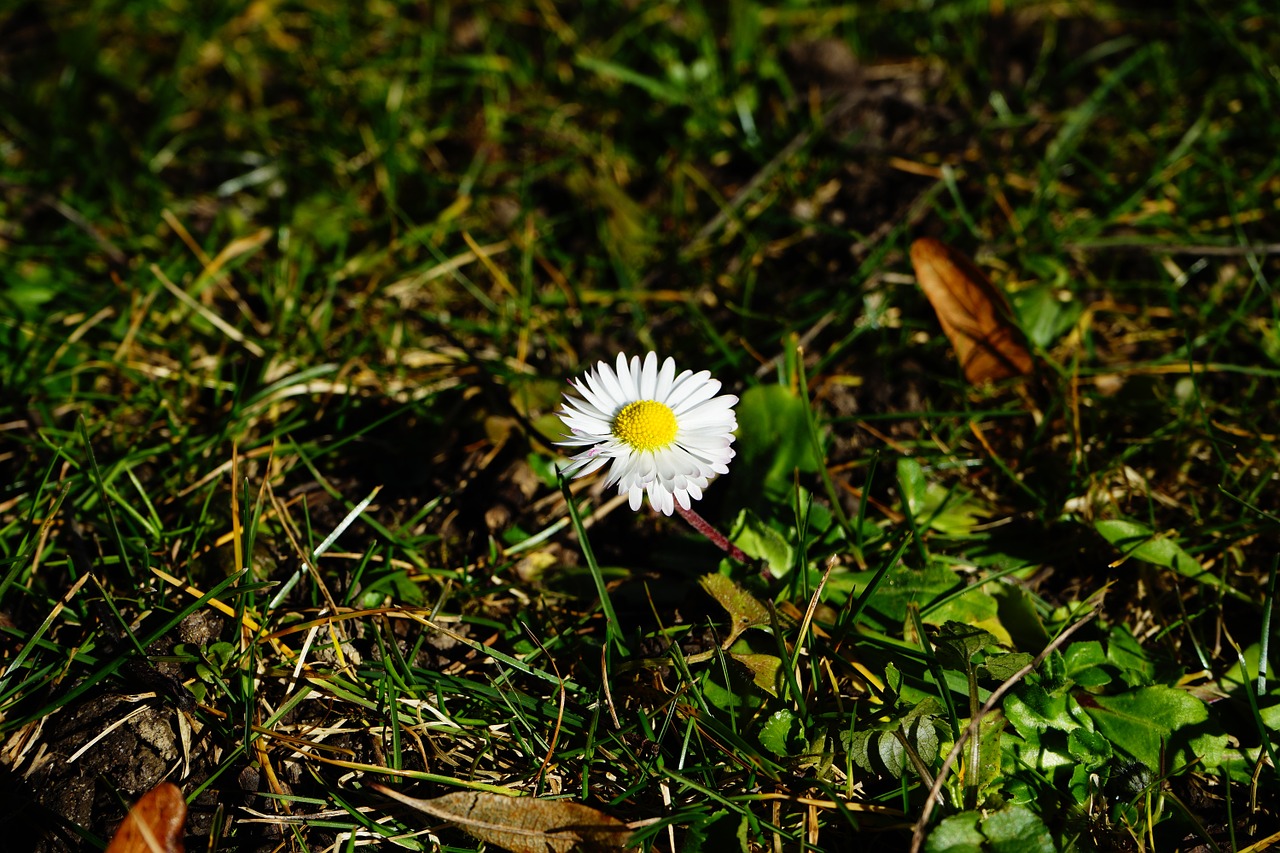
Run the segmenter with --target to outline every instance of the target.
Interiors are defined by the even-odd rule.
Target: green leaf
[[[918,520],[933,530],[954,538],[969,536],[973,528],[986,513],[986,508],[976,501],[975,496],[966,490],[958,488],[950,489],[938,483],[931,483],[926,486],[924,497],[918,513]]]
[[[977,829],[981,815],[977,812],[963,812],[948,817],[940,822],[929,835],[924,846],[925,853],[984,853],[985,836]]]
[[[739,812],[721,809],[713,812],[706,819],[692,823],[686,831],[680,849],[682,853],[741,853],[749,853],[750,847],[747,840],[748,824],[747,818]]]
[[[1001,653],[992,655],[985,660],[981,668],[991,678],[999,682],[1004,682],[1033,661],[1035,657],[1026,653],[1016,652],[1014,653]]]
[[[758,737],[760,744],[777,756],[783,757],[795,754],[796,750],[804,748],[803,733],[803,721],[793,712],[788,709],[780,709],[769,716],[761,728]]]
[[[845,732],[841,734],[841,739],[855,764],[867,772],[899,778],[910,765],[905,748],[896,733],[900,732],[926,766],[932,765],[938,757],[940,742],[937,723],[943,711],[941,704],[930,696],[898,717],[878,723],[874,727],[849,734]]]
[[[808,431],[806,402],[782,385],[752,387],[743,393],[736,409],[739,457],[734,476],[749,481],[768,498],[785,495],[792,490],[793,473],[796,469],[809,473],[818,471],[820,462],[816,457]]]
[[[996,639],[991,633],[971,625],[955,621],[946,621],[932,638],[939,663],[945,668],[960,672],[966,672],[971,668],[973,657],[984,648],[996,644]]]
[[[891,693],[894,700],[894,702],[901,693],[903,678],[901,671],[891,662],[886,664],[885,669],[884,680],[887,690]]]
[[[1052,836],[1042,820],[1028,808],[1018,805],[1013,805],[987,815],[975,811],[963,812],[945,819],[929,834],[924,847],[925,853],[1056,853]]]
[[[868,605],[898,623],[905,619],[909,603],[925,605],[954,588],[961,582],[956,573],[944,566],[934,563],[923,569],[911,569],[900,562],[885,573],[882,580],[869,601]],[[876,573],[870,570],[851,574],[854,595],[858,595],[874,578]],[[925,615],[925,621],[934,624],[945,620],[945,608],[937,608]]]
[[[953,621],[978,628],[986,629],[994,635],[993,641],[1007,643],[1011,639],[999,620],[999,605],[995,598],[984,591],[984,584],[972,584],[961,593],[936,606],[931,606],[921,615],[927,624],[942,624]]]
[[[1019,320],[1019,324],[1031,342],[1041,349],[1048,349],[1056,339],[1075,325],[1082,311],[1082,306],[1078,300],[1061,301],[1056,294],[1062,289],[1041,284],[1033,286],[1012,295],[1011,301]]]
[[[987,849],[995,853],[1055,853],[1056,849],[1050,832],[1040,817],[1026,807],[1014,805],[993,813],[980,823],[980,829],[988,842]]]
[[[755,708],[762,704],[764,698],[735,675],[732,676],[731,682],[727,685],[720,683],[721,674],[718,667],[710,667],[700,682],[702,693],[707,702],[723,711],[733,708]]]
[[[1209,713],[1203,702],[1183,691],[1163,685],[1154,685],[1112,696],[1092,696],[1081,702],[1099,731],[1117,747],[1149,767],[1178,766],[1192,759],[1187,753],[1189,745],[1186,738],[1174,738],[1175,733],[1185,727],[1205,723]]]
[[[897,477],[903,503],[905,508],[912,516],[919,517],[921,510],[925,507],[928,485],[926,481],[922,467],[915,459],[904,457],[897,460]]]
[[[1107,660],[1119,669],[1125,684],[1131,687],[1150,684],[1154,676],[1155,668],[1149,659],[1146,652],[1126,626],[1119,625],[1111,630],[1106,649]]]
[[[1079,641],[1070,645],[1063,653],[1067,676],[1077,684],[1083,687],[1100,687],[1111,682],[1112,676],[1104,667],[1108,662],[1101,643],[1097,641]]]
[[[1005,727],[1003,715],[998,709],[980,718],[978,735],[979,747],[979,763],[976,781],[979,795],[984,797],[1003,780],[1001,742]]]
[[[743,509],[739,514],[731,530],[730,539],[749,556],[758,559],[764,560],[775,577],[781,577],[790,571],[794,563],[794,552],[791,545],[781,533],[762,520],[756,513],[749,509]]]
[[[1216,588],[1241,600],[1250,601],[1248,596],[1232,587],[1217,576],[1205,570],[1201,564],[1173,540],[1158,536],[1149,528],[1136,522],[1125,520],[1102,520],[1094,523],[1097,532],[1127,555],[1150,564],[1170,569],[1186,577]]]
[[[1081,727],[1072,730],[1068,737],[1068,753],[1087,769],[1094,769],[1103,765],[1111,759],[1114,754],[1109,740],[1103,734]]]
[[[1006,697],[1003,707],[1009,720],[1024,738],[1034,737],[1036,733],[1049,729],[1067,732],[1082,725],[1078,717],[1088,720],[1071,694],[1064,690],[1049,692],[1039,683],[1029,679],[1021,683]]]

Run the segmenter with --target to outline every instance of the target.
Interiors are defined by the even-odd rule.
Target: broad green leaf
[[[808,430],[806,402],[787,388],[779,385],[753,387],[744,392],[736,408],[739,460],[735,467],[735,476],[750,481],[767,496],[787,495],[792,489],[793,471],[816,472],[821,464],[815,454]]]
[[[1246,681],[1255,686],[1259,673],[1259,663],[1261,654],[1260,645],[1255,642],[1246,647],[1242,652],[1243,662],[1237,657],[1236,662],[1222,675],[1221,682],[1226,690],[1231,691],[1238,689]],[[1273,679],[1278,671],[1276,666],[1275,641],[1271,646],[1271,661],[1268,666],[1269,680]]]
[[[925,506],[928,485],[925,478],[922,466],[915,459],[904,457],[897,460],[897,477],[902,499],[904,503],[904,508],[913,516],[922,521],[919,517],[921,511]]]
[[[1246,601],[1250,598],[1226,583],[1216,575],[1205,570],[1201,564],[1173,540],[1155,534],[1150,528],[1136,522],[1125,520],[1103,520],[1095,522],[1095,528],[1101,536],[1128,556],[1158,566],[1169,569],[1198,582],[1215,587],[1227,594]]]
[[[895,699],[901,692],[903,676],[900,670],[891,662],[885,665],[884,681],[887,689]]]
[[[765,561],[774,576],[781,577],[791,570],[794,560],[794,552],[791,545],[781,533],[766,523],[750,509],[742,509],[732,527],[730,537],[748,556]]]
[[[803,721],[793,712],[788,709],[780,709],[768,717],[757,735],[761,745],[776,755],[782,757],[796,754],[797,749],[803,749]]]
[[[979,723],[979,765],[977,782],[979,797],[983,798],[1003,780],[1001,741],[1005,727],[1003,715],[998,709],[982,717]]]
[[[1081,719],[1088,720],[1071,694],[1064,690],[1048,692],[1039,682],[1029,679],[1019,684],[1005,699],[1003,707],[1008,718],[1023,737],[1032,737],[1035,733],[1048,729],[1052,729],[1067,732],[1082,725]]]
[[[739,678],[739,674],[731,672],[731,682],[727,685],[720,683],[721,672],[719,667],[710,667],[699,682],[703,697],[713,706],[723,710],[734,708],[755,708],[761,705],[765,698],[751,686]]]
[[[1117,747],[1149,767],[1177,766],[1191,759],[1186,753],[1189,745],[1184,738],[1174,736],[1180,729],[1207,722],[1208,711],[1204,703],[1184,691],[1163,685],[1153,685],[1113,696],[1088,696],[1081,699],[1083,707],[1095,723],[1097,730]]]
[[[942,565],[932,564],[922,569],[912,569],[900,563],[888,570],[870,600],[869,606],[897,623],[905,619],[908,604],[914,603],[923,606],[956,587],[961,581],[956,573]],[[860,594],[875,576],[875,571],[851,573],[854,595]],[[926,621],[934,624],[945,620],[946,616],[936,614],[944,608],[938,608],[926,615]]]
[[[945,818],[929,835],[924,846],[926,853],[1055,853],[1056,849],[1051,834],[1041,819],[1031,809],[1018,805],[1012,805],[987,815],[975,811],[965,812]]]
[[[1072,729],[1068,737],[1068,753],[1089,770],[1102,766],[1114,756],[1110,741],[1101,734],[1083,727]]]
[[[855,764],[867,772],[899,778],[911,766],[902,742],[895,733],[900,732],[926,766],[930,766],[937,760],[940,744],[938,721],[943,710],[939,701],[931,697],[922,701],[898,717],[852,734],[842,733],[841,739]]]
[[[999,583],[988,585],[997,604],[1000,623],[1011,637],[1010,645],[1016,648],[1039,650],[1051,641],[1051,637],[1044,625],[1033,598],[1029,592],[1020,585]]]
[[[1144,649],[1130,631],[1124,625],[1117,625],[1110,630],[1106,648],[1107,660],[1120,670],[1121,677],[1128,686],[1144,686],[1151,683],[1155,670]]]
[[[991,633],[967,624],[955,621],[946,621],[933,636],[932,640],[939,663],[945,668],[965,673],[972,667],[972,659],[981,650],[996,643],[996,639]]]
[[[1104,667],[1109,663],[1100,641],[1079,641],[1070,645],[1063,653],[1067,675],[1072,681],[1083,687],[1101,687],[1111,682],[1112,676]]]
[[[1014,805],[991,814],[978,825],[988,842],[987,849],[993,853],[1055,853],[1056,849],[1050,832],[1039,816],[1026,807]]]
[[[984,853],[985,838],[978,828],[981,815],[977,812],[964,812],[944,818],[931,832],[925,842],[924,849],[927,853]]]
[[[1082,311],[1081,303],[1077,300],[1063,301],[1058,298],[1058,293],[1063,292],[1062,288],[1039,284],[1012,294],[1011,299],[1021,327],[1031,342],[1041,349],[1048,349],[1056,339],[1075,325]]]
[[[924,497],[918,513],[918,521],[931,529],[948,536],[957,538],[968,536],[981,517],[986,514],[986,508],[977,502],[973,494],[961,488],[949,489],[938,483],[929,483],[926,487]]]
[[[981,668],[989,677],[998,682],[1003,682],[1021,670],[1035,659],[1033,655],[1020,652],[995,654],[986,658]]]
[[[1011,638],[999,620],[999,605],[995,598],[985,592],[983,584],[972,584],[961,594],[951,598],[940,605],[927,608],[921,616],[927,624],[941,624],[952,621],[962,623],[988,632],[993,635],[993,642],[1011,644]]]

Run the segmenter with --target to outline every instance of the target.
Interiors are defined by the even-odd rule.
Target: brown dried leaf
[[[183,833],[187,806],[181,791],[176,785],[166,782],[158,785],[142,796],[133,806],[106,849],[106,853],[184,853]]]
[[[624,823],[591,807],[569,801],[507,796],[494,793],[473,791],[453,793],[431,799],[414,799],[382,785],[374,784],[374,788],[397,801],[439,819],[453,823],[481,841],[518,853],[568,853],[572,851],[603,853],[623,850],[632,833]]]
[[[1034,364],[1023,333],[1012,319],[1012,313],[1004,296],[969,259],[959,252],[932,238],[915,240],[910,249],[911,260],[921,287],[931,303],[964,371],[967,380],[974,385],[1025,375],[1032,372]]]

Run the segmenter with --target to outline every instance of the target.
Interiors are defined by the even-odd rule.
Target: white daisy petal
[[[656,390],[653,399],[660,401],[665,401],[674,383],[675,371],[675,363],[673,358],[668,357],[663,362],[659,372]]]
[[[692,501],[700,500],[711,479],[726,472],[735,454],[732,445],[737,424],[732,407],[739,401],[735,395],[718,395],[722,385],[707,372],[677,371],[674,360],[649,352],[642,358],[619,353],[612,366],[602,361],[569,384],[581,397],[566,396],[558,415],[570,432],[557,444],[578,450],[562,469],[566,476],[581,477],[608,467],[605,485],[625,494],[632,509],[637,511],[646,497],[653,510],[669,515],[678,507],[689,511]]]
[[[676,379],[672,390],[664,402],[674,410],[682,404],[694,393],[703,387],[707,382],[711,381],[709,371],[694,373],[686,372]],[[717,390],[720,384],[716,382]]]
[[[650,351],[645,357],[638,381],[640,399],[654,400],[658,399],[656,392],[658,381],[658,365],[656,353]]]
[[[620,379],[610,367],[601,361],[598,365],[598,373],[597,378],[606,395],[612,402],[617,403],[631,398],[624,390]],[[625,361],[619,358],[619,366],[625,366]],[[589,372],[587,376],[589,381],[591,376]]]
[[[639,399],[635,374],[638,372],[639,361],[638,357],[633,357],[629,362],[625,354],[620,353],[617,358],[616,365],[616,371],[622,394],[622,399],[631,400]]]
[[[720,382],[716,380],[710,380],[695,389],[679,403],[672,405],[672,409],[678,414],[689,411],[713,398],[720,389]]]

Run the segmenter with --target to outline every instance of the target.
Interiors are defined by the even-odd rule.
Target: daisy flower
[[[671,516],[676,504],[687,511],[716,475],[727,473],[727,465],[735,454],[731,446],[737,424],[732,408],[739,399],[733,395],[716,395],[722,385],[706,371],[676,373],[675,361],[669,357],[660,364],[652,351],[643,359],[618,354],[615,368],[602,361],[580,379],[569,380],[582,399],[565,394],[566,405],[557,413],[571,433],[558,445],[587,448],[573,457],[563,472],[579,478],[612,462],[605,486],[617,485],[619,494],[628,494],[631,510],[638,510],[646,493],[653,508]]]

